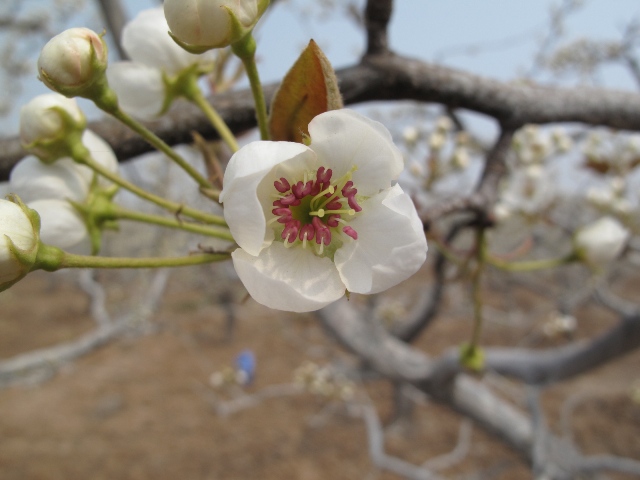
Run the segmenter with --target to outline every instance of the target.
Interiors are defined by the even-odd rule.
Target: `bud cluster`
[[[337,373],[327,366],[320,366],[310,361],[306,361],[294,371],[294,383],[300,386],[310,393],[321,396],[344,401],[351,400],[355,394],[355,384]]]

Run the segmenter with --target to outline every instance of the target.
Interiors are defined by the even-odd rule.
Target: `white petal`
[[[246,145],[233,155],[224,174],[224,187],[220,195],[220,200],[224,205],[224,217],[237,244],[251,255],[256,255],[273,240],[273,230],[267,229],[265,215],[273,209],[272,204],[274,200],[264,188],[258,189],[261,182],[271,171],[276,165],[303,157],[315,160],[315,156],[309,148],[301,144],[289,142],[276,142],[258,141]],[[272,185],[272,192],[277,193]]]
[[[123,30],[122,37],[122,45],[132,60],[171,74],[175,74],[189,66],[211,60],[211,54],[199,55],[190,54],[175,43],[168,33],[169,29],[162,6],[141,11]]]
[[[362,204],[363,211],[348,224],[358,232],[358,240],[353,240],[344,234],[345,244],[337,250],[334,259],[343,281],[349,291],[356,293],[377,293],[394,286],[414,274],[421,266],[426,259],[427,245],[422,223],[418,217],[414,204],[408,195],[403,192],[401,186],[397,185],[372,197]]]
[[[392,182],[397,179],[403,169],[403,158],[399,149],[394,145],[391,135],[384,125],[367,118],[351,110],[344,109],[326,112],[315,117],[308,126],[312,142],[310,148],[316,152],[321,165],[333,169],[333,179],[340,178],[355,166],[359,169],[353,174],[353,181],[359,195],[370,196],[376,194],[381,190],[390,187]]]
[[[68,201],[55,199],[53,200],[39,200],[29,203],[28,206],[39,213],[41,221],[41,225],[40,238],[43,243],[76,253],[88,254],[90,251],[90,242],[86,225],[80,215]]]
[[[253,256],[241,249],[235,250],[232,255],[234,266],[239,277],[251,296],[258,302],[270,308],[296,312],[304,312],[317,310],[337,300],[345,294],[345,288],[331,259],[318,257],[309,250],[297,247],[287,249],[281,242],[274,242],[270,247],[263,250],[259,256]]]
[[[70,199],[81,203],[86,199],[94,173],[90,168],[79,164],[68,158],[62,158],[51,164],[45,164],[34,156],[27,156],[21,160],[11,172],[10,177],[9,191],[18,195],[26,203],[42,199]],[[118,161],[111,147],[101,137],[89,130],[85,130],[82,139],[83,144],[88,148],[93,158],[104,167],[112,172],[116,172],[118,168]],[[105,185],[109,183],[101,178],[101,184]]]
[[[107,71],[108,82],[117,94],[120,107],[127,113],[141,120],[154,120],[161,112],[164,104],[165,94],[165,86],[162,79],[162,74],[160,70],[140,63],[130,62],[117,62],[110,65]]]
[[[15,193],[26,203],[42,199],[63,199],[67,198],[77,201],[83,201],[88,194],[89,184],[86,179],[86,174],[91,175],[91,171],[86,167],[87,172],[83,172],[79,165],[69,158],[62,158],[51,164],[45,164],[34,156],[27,156],[20,161],[11,172],[9,189],[11,193]]]
[[[82,139],[83,143],[91,153],[93,159],[103,167],[114,174],[118,171],[118,160],[113,150],[109,144],[97,134],[90,130],[85,130]],[[77,164],[75,164],[81,171],[89,183],[92,181],[94,172],[87,167]],[[104,186],[111,184],[104,177],[100,177],[100,184]]]

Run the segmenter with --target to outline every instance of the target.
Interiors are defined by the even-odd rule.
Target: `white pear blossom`
[[[630,237],[630,232],[616,219],[610,216],[605,216],[592,223],[581,228],[577,231],[574,237],[574,248],[578,256],[586,263],[597,268],[602,267],[616,259],[622,252],[626,244]]]
[[[69,99],[57,93],[42,94],[35,97],[22,107],[20,113],[20,135],[21,143],[26,146],[37,143],[54,141],[68,133],[70,129],[85,128],[86,120],[75,99]]]
[[[427,246],[422,224],[410,198],[395,182],[403,169],[402,156],[385,127],[350,110],[337,110],[318,115],[309,124],[310,146],[295,143],[258,141],[245,146],[232,157],[226,170],[220,199],[224,204],[225,219],[239,247],[232,254],[234,266],[242,282],[255,300],[271,308],[299,312],[319,309],[343,296],[346,291],[367,294],[383,291],[406,279],[418,270],[426,258]]]
[[[87,202],[94,180],[94,171],[67,158],[62,158],[51,164],[45,164],[34,156],[27,156],[20,161],[11,172],[9,184],[10,191],[20,196],[27,206],[37,211],[41,219],[40,237],[44,243],[78,253],[86,253],[90,252],[89,232],[82,217],[69,201],[81,204]],[[115,173],[118,167],[117,158],[108,144],[93,132],[86,130],[81,140],[96,162]],[[110,182],[100,177],[96,185],[104,187],[109,186]]]
[[[537,164],[533,164],[525,167],[521,167],[512,172],[508,179],[508,184],[501,194],[500,203],[504,205],[509,211],[522,213],[526,215],[534,215],[549,207],[555,197],[555,187],[548,173],[545,168]]]
[[[0,291],[3,291],[28,273],[37,250],[38,240],[37,226],[24,206],[5,199],[0,199]],[[22,259],[20,253],[26,254]],[[30,262],[26,257],[32,257]]]
[[[251,30],[268,4],[268,0],[164,0],[164,12],[172,34],[181,42],[191,47],[211,49],[225,47],[239,40]]]
[[[102,77],[107,67],[108,54],[106,44],[100,35],[87,28],[70,28],[52,38],[43,48],[38,60],[38,66],[39,78],[51,89],[69,97],[81,96]]]
[[[189,69],[201,69],[200,74],[212,66],[213,59],[212,54],[195,55],[187,52],[175,43],[168,33],[169,29],[161,6],[141,11],[132,21],[125,25],[122,35],[122,46],[132,61],[117,62],[110,65],[107,71],[107,77],[110,85],[117,93],[120,106],[124,111],[142,120],[151,120],[163,113],[168,105],[168,80]]]

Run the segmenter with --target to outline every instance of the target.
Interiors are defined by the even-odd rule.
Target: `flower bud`
[[[10,200],[0,199],[0,292],[5,290],[25,276],[31,269],[35,262],[39,243],[39,218],[37,213],[27,207],[16,197],[10,197]]]
[[[232,44],[243,38],[251,31],[269,3],[269,0],[164,0],[164,11],[167,22],[171,31],[171,35],[177,43],[191,53],[200,53],[215,48],[221,48]]]
[[[37,156],[46,163],[50,163],[64,156],[69,155],[69,140],[73,138],[74,133],[80,134],[86,128],[86,120],[84,115],[74,99],[69,99],[56,93],[37,96],[20,109],[20,137],[23,148]]]
[[[39,79],[48,87],[68,97],[84,96],[96,82],[104,77],[104,73],[107,67],[107,45],[100,35],[87,28],[71,28],[52,38],[42,49],[38,62]]]
[[[610,216],[606,216],[578,230],[574,237],[574,249],[578,257],[583,261],[593,267],[599,268],[616,259],[620,254],[624,248],[626,243],[630,236],[630,232],[616,219]]]

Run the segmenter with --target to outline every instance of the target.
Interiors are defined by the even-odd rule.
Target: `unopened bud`
[[[20,137],[23,148],[39,157],[43,162],[50,163],[62,157],[70,156],[70,148],[69,141],[73,136],[80,137],[86,126],[86,119],[74,99],[70,99],[56,93],[39,95],[22,107],[20,114]]]
[[[103,79],[107,66],[107,45],[100,35],[87,28],[71,28],[52,38],[43,48],[38,61],[39,78],[47,87],[68,97],[85,96],[98,81]]]
[[[39,217],[37,213],[25,206],[17,196],[10,196],[8,200],[0,199],[0,292],[5,290],[28,274],[35,263],[39,242]]]

